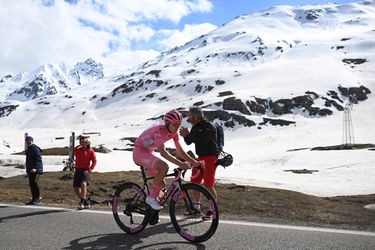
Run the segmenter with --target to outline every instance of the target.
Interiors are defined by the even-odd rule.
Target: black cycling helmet
[[[229,166],[232,165],[233,161],[233,156],[230,154],[226,153],[222,151],[220,155],[218,160],[217,161],[217,165],[220,165],[224,167],[224,168]]]

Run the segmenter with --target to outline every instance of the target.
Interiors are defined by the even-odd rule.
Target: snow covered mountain
[[[320,6],[305,6],[299,7],[279,6],[257,13],[239,17],[220,28],[183,45],[163,53],[154,60],[144,63],[133,74],[116,76],[114,81],[122,84],[105,97],[104,103],[121,102],[127,103],[128,98],[136,96],[138,102],[172,103],[176,104],[184,100],[193,99],[189,104],[196,103],[206,108],[208,116],[213,120],[218,119],[224,121],[226,126],[233,127],[237,124],[248,126],[267,124],[287,125],[295,122],[270,119],[290,114],[317,117],[331,115],[336,111],[342,111],[345,102],[350,95],[356,95],[358,101],[364,101],[371,92],[370,81],[365,75],[369,74],[373,76],[375,47],[374,40],[374,2],[368,1],[363,3],[340,5],[331,4]]]
[[[374,89],[373,85],[375,48],[374,44],[375,4],[372,0],[361,3],[345,4],[341,5],[333,4],[294,7],[288,6],[278,6],[256,13],[241,16],[217,29],[193,40],[180,47],[161,53],[158,57],[139,66],[134,72],[103,78],[103,66],[90,59],[71,67],[63,63],[44,65],[27,74],[20,74],[14,77],[4,76],[1,80],[1,104],[2,116],[9,115],[15,121],[26,112],[31,116],[38,116],[47,112],[59,113],[65,122],[56,126],[73,126],[78,123],[95,121],[97,126],[106,126],[108,121],[115,121],[127,114],[131,114],[127,110],[137,107],[158,107],[158,110],[148,109],[135,119],[140,123],[146,123],[149,118],[158,119],[162,113],[171,108],[177,107],[185,114],[186,107],[195,104],[203,107],[209,119],[219,121],[229,128],[234,128],[238,125],[246,127],[272,125],[286,125],[295,124],[296,117],[317,118],[331,115],[335,112],[343,111],[345,103],[352,94],[360,102],[365,101]],[[44,123],[37,126],[50,125],[56,119],[47,117]],[[72,103],[79,103],[80,111]],[[89,115],[82,117],[82,113]]]
[[[256,13],[241,16],[211,32],[174,49],[161,53],[158,57],[139,66],[134,71],[103,77],[101,65],[94,62],[86,62],[70,69],[67,65],[47,65],[31,73],[12,77],[0,75],[0,133],[11,146],[15,140],[6,136],[11,132],[8,128],[31,131],[46,139],[40,143],[49,148],[53,136],[63,131],[101,131],[102,136],[96,141],[113,148],[122,147],[119,139],[125,136],[137,136],[143,129],[161,120],[162,113],[176,107],[186,115],[187,108],[193,104],[201,106],[210,120],[223,124],[226,128],[226,149],[235,155],[235,166],[219,176],[222,180],[248,184],[291,189],[317,194],[338,194],[375,192],[373,184],[375,159],[371,151],[336,152],[326,156],[324,152],[290,151],[285,150],[341,143],[341,134],[343,110],[350,97],[355,95],[359,103],[354,106],[353,117],[356,142],[374,142],[375,100],[375,2],[367,0],[361,3],[310,5],[296,7],[278,6]],[[318,169],[320,173],[301,177],[284,171],[292,168],[305,168]],[[127,155],[113,165],[132,165],[131,156]]]
[[[94,60],[90,58],[83,62],[79,62],[73,67],[70,66],[63,62],[59,64],[49,64],[41,66],[29,73],[20,73],[13,77],[9,75],[2,77],[0,81],[2,85],[3,98],[7,100],[16,100],[25,101],[49,95],[55,95],[59,93],[63,93],[75,87],[89,83],[98,79],[103,78],[103,65],[94,61]]]

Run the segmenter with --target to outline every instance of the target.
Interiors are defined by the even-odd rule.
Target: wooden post
[[[23,137],[24,149],[25,154],[26,153],[27,147],[26,141],[25,140],[28,135],[28,134],[26,131],[24,138]]]
[[[75,132],[72,132],[72,135],[70,136],[69,151],[69,161],[72,162],[73,162],[74,158],[73,151],[75,144]]]

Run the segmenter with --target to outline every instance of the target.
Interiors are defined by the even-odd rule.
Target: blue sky
[[[170,27],[181,28],[187,23],[198,23],[209,22],[218,26],[226,23],[232,20],[236,17],[240,15],[247,14],[263,10],[276,5],[292,5],[294,6],[310,4],[320,4],[330,2],[339,3],[349,3],[356,2],[356,0],[337,0],[333,1],[325,0],[254,0],[212,0],[213,8],[211,12],[207,13],[193,13],[187,16],[183,17],[180,23],[174,24],[168,21],[160,21],[153,24],[159,28],[166,28]]]

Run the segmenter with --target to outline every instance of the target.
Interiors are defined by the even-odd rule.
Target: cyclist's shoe
[[[156,200],[156,199],[149,196],[147,196],[146,199],[146,203],[150,206],[151,206],[152,209],[157,210],[161,210],[163,208]]]
[[[207,212],[206,215],[205,215],[201,218],[206,221],[209,221],[213,219],[213,214],[211,210]]]
[[[83,205],[85,209],[87,209],[91,207],[90,202],[86,199],[83,200]]]

